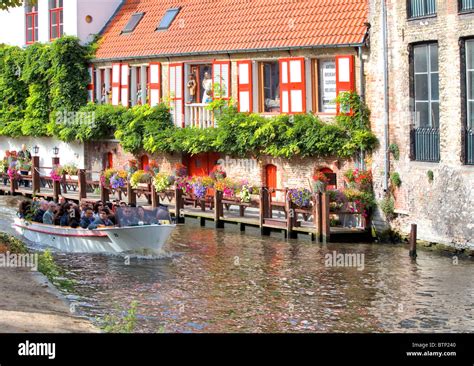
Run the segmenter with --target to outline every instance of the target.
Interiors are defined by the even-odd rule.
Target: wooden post
[[[296,215],[295,208],[289,197],[288,193],[288,189],[285,189],[285,208],[287,236],[289,238],[296,238],[297,233],[293,231],[294,224]]]
[[[150,193],[150,195],[146,195],[148,204],[151,205],[149,204],[153,205],[153,194],[155,191],[154,186],[150,183],[148,183],[148,190]]]
[[[105,203],[109,201],[109,189],[101,185],[100,186],[100,200]]]
[[[17,187],[18,181],[18,179],[17,178],[13,178],[11,179],[10,180],[10,193],[12,196],[15,195]]]
[[[176,222],[182,225],[185,221],[184,213],[183,208],[184,210],[184,204],[183,193],[182,189],[176,188],[175,189],[175,212]]]
[[[152,208],[157,208],[159,205],[159,196],[153,186],[151,189],[151,200]]]
[[[62,188],[62,193],[65,194],[67,193],[66,177],[66,173],[63,173],[62,176],[61,184]]]
[[[32,174],[32,190],[33,194],[41,193],[40,192],[40,186],[39,161],[39,157],[35,155],[32,159],[31,176]]]
[[[222,201],[223,197],[223,192],[219,191],[216,188],[214,191],[214,217],[215,227],[218,228],[224,228],[224,223],[221,219],[224,213],[223,212],[223,205]]]
[[[320,192],[313,194],[313,223],[316,229],[316,233],[315,237],[317,241],[321,241],[322,231],[322,215],[321,211],[322,205],[322,196]]]
[[[131,206],[136,206],[137,200],[136,191],[134,190],[129,182],[127,185],[127,192],[128,204]]]
[[[323,193],[322,194],[321,215],[322,217],[321,221],[322,229],[322,238],[324,242],[329,242],[330,240],[330,214],[329,195],[325,192]]]
[[[269,228],[264,227],[265,220],[268,216],[269,195],[268,191],[266,187],[262,187],[260,190],[259,219],[261,235],[270,235],[270,231]]]
[[[53,199],[55,202],[59,202],[59,197],[61,194],[61,186],[60,182],[53,181]],[[53,168],[60,165],[60,158],[58,157],[53,157],[52,160],[52,166]]]
[[[87,188],[86,171],[83,169],[79,169],[78,174],[78,186],[79,196],[79,200],[87,198]]]
[[[61,194],[61,182],[57,181],[53,181],[53,198],[54,202],[58,203],[59,201],[59,197]]]
[[[417,255],[417,247],[416,249],[417,243],[417,226],[416,224],[412,224],[411,226],[410,241],[410,245],[409,256],[414,259],[416,259]]]

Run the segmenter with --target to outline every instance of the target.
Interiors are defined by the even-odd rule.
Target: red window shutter
[[[173,120],[176,126],[185,127],[184,110],[183,76],[184,64],[182,63],[175,63],[169,65],[169,93],[171,109],[172,109]]]
[[[88,68],[89,78],[89,82],[87,87],[88,93],[88,102],[93,102],[95,101],[94,96],[95,89],[94,80],[94,66],[90,65]]]
[[[121,76],[121,64],[117,63],[112,65],[112,105],[118,106],[120,102],[120,98]]]
[[[221,99],[229,100],[231,92],[229,90],[231,86],[230,81],[230,76],[231,66],[230,61],[213,61],[213,86],[219,85],[219,88],[216,94],[216,90],[213,90],[214,94],[213,93],[214,98]]]
[[[338,96],[344,92],[351,92],[355,91],[355,80],[354,59],[354,55],[341,55],[336,57],[336,95]],[[340,111],[340,104],[337,107],[337,113],[353,113],[349,110],[345,111]]]
[[[148,77],[149,93],[149,103],[152,107],[157,105],[161,102],[160,98],[161,82],[161,63],[150,63],[148,73],[149,73]]]
[[[285,59],[280,59],[280,94],[281,112],[289,114],[302,113],[306,113],[306,93],[305,70],[305,58],[287,58]]]
[[[252,81],[252,61],[237,61],[238,71],[238,108],[239,112],[253,112]]]
[[[120,96],[122,105],[125,107],[129,106],[130,93],[129,72],[130,69],[128,64],[121,64],[121,84],[120,90],[121,88],[121,94]]]

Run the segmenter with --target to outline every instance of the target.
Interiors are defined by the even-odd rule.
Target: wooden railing
[[[215,121],[213,112],[206,108],[208,105],[204,103],[195,103],[191,104],[185,104],[185,116],[186,126],[192,127],[203,128],[210,128],[215,127]]]

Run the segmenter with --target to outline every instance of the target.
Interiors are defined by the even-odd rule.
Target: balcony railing
[[[416,18],[429,16],[436,15],[436,0],[408,0],[408,18]]]
[[[474,129],[471,129],[466,131],[466,163],[470,165],[474,165]]]
[[[461,12],[474,11],[474,0],[459,0],[459,11]]]
[[[214,113],[206,108],[209,104],[201,103],[194,103],[192,104],[186,104],[185,109],[185,116],[186,126],[190,127],[205,128],[210,128],[215,127]]]
[[[439,162],[440,158],[440,133],[438,128],[418,128],[413,130],[414,147],[415,157],[414,155],[416,161]]]

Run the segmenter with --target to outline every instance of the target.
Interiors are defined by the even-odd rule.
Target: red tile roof
[[[368,0],[126,0],[121,8],[103,32],[103,37],[96,55],[96,59],[120,59],[151,56],[169,56],[208,53],[219,53],[268,49],[329,46],[361,44],[365,35],[368,12]],[[181,10],[167,31],[155,31],[166,10],[181,6]],[[120,34],[134,12],[145,12],[144,17],[131,34]]]

